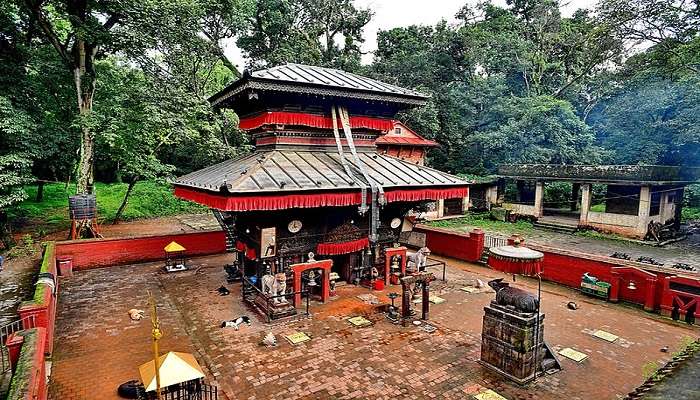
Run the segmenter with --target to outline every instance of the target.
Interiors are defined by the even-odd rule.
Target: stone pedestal
[[[539,323],[539,332],[537,328],[537,313],[523,313],[516,311],[511,307],[502,306],[492,302],[484,311],[481,351],[481,363],[491,369],[520,384],[528,383],[534,376],[536,368],[540,369],[546,352],[543,337],[543,326],[544,315],[540,314]],[[538,331],[540,344],[536,346],[535,336]]]

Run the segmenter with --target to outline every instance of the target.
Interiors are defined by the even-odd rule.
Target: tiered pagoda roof
[[[233,108],[240,116],[240,127],[250,133],[256,141],[257,150],[252,154],[223,162],[178,178],[174,181],[176,195],[214,208],[229,211],[269,210],[299,207],[303,208],[358,205],[367,202],[362,196],[371,187],[380,187],[387,202],[433,200],[467,196],[467,182],[448,174],[387,155],[377,154],[375,143],[377,137],[393,130],[396,111],[423,104],[428,97],[417,92],[339,70],[293,64],[288,64],[252,73],[245,73],[243,77],[212,97],[210,101],[217,106]],[[352,142],[346,137],[339,117],[334,118],[330,109],[341,110],[347,110]],[[413,140],[425,140],[414,134]],[[334,135],[335,125],[339,138]],[[343,148],[342,155],[337,146]]]

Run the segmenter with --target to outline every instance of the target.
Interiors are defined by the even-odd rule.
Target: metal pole
[[[153,348],[154,361],[156,384],[156,392],[158,400],[162,400],[159,369],[160,365],[159,358],[159,348],[158,341],[162,337],[162,333],[159,327],[159,320],[157,314],[157,309],[156,304],[154,298],[152,294],[149,289],[148,293],[149,295],[149,302],[151,306],[151,318],[153,329],[152,328]]]

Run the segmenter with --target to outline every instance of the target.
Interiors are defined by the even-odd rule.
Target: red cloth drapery
[[[488,265],[494,269],[509,274],[516,274],[528,276],[535,276],[544,272],[543,267],[542,259],[530,260],[522,260],[498,257],[491,254],[488,260]]]
[[[414,189],[389,189],[385,190],[385,197],[387,202],[404,201],[436,200],[454,198],[465,198],[468,194],[468,187],[459,187],[457,188],[436,188]]]
[[[368,238],[364,238],[356,240],[346,242],[334,243],[319,243],[317,246],[317,253],[321,255],[334,255],[345,254],[354,252],[359,251],[369,246],[369,242]]]
[[[246,243],[240,241],[236,241],[236,245],[235,246],[237,251],[244,253],[245,257],[251,260],[256,260],[257,256],[255,248],[251,247],[248,247]]]
[[[328,116],[305,113],[276,111],[274,112],[268,112],[251,117],[241,118],[239,125],[240,129],[247,130],[255,129],[264,125],[275,124],[303,126],[327,129],[333,129],[332,117]],[[360,116],[350,116],[349,122],[352,128],[363,128],[381,131],[388,131],[394,128],[392,120],[380,118]],[[342,129],[339,121],[338,128]]]
[[[361,204],[362,197],[360,192],[320,192],[300,194],[283,194],[269,195],[263,194],[243,196],[218,194],[213,192],[201,191],[183,187],[175,186],[175,196],[217,209],[227,211],[275,210],[291,208],[312,208],[332,206],[348,206]],[[387,202],[432,200],[466,197],[468,193],[468,187],[460,187],[456,188],[427,188],[405,189],[385,189],[385,197]]]

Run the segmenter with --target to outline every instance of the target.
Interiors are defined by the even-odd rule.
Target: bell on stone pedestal
[[[309,280],[307,284],[309,286],[315,286],[317,285],[316,280],[316,276],[313,270],[309,272],[308,276],[308,280]]]

